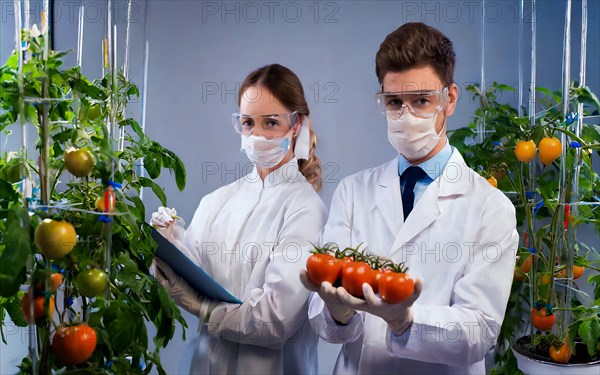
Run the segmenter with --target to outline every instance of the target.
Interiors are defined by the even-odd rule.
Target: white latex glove
[[[347,324],[356,313],[355,309],[349,307],[341,301],[339,296],[343,293],[349,294],[343,287],[333,287],[331,283],[326,281],[322,282],[320,286],[313,284],[308,278],[306,270],[302,269],[300,272],[300,280],[306,289],[317,292],[327,307],[332,318],[337,322],[343,325]]]
[[[367,283],[363,283],[364,300],[354,297],[343,288],[339,293],[339,300],[349,308],[366,312],[378,316],[387,322],[392,331],[396,335],[400,335],[406,331],[411,325],[413,320],[412,311],[412,306],[419,296],[422,289],[422,284],[420,279],[416,279],[415,285],[413,294],[404,302],[397,304],[390,304],[384,301],[378,296],[374,292],[371,286]]]
[[[160,206],[157,211],[153,213],[150,222],[151,225],[155,227],[161,227],[165,228],[168,227],[175,222],[175,220],[179,218],[175,209],[168,208],[166,207]]]
[[[198,317],[203,322],[207,321],[212,311],[217,303],[205,297],[198,294],[189,284],[173,271],[174,270],[159,257],[154,257],[153,262],[155,269],[155,277],[167,290],[170,296],[174,299],[176,303],[190,313]]]

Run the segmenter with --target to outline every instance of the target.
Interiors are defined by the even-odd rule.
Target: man
[[[319,287],[309,282],[304,271],[300,274],[303,284],[312,291],[308,318],[321,337],[328,341],[343,344],[333,373],[485,374],[484,356],[496,342],[510,292],[518,240],[514,207],[506,197],[466,165],[460,153],[449,144],[446,135],[446,124],[456,107],[458,88],[453,79],[455,60],[452,42],[439,31],[422,23],[407,23],[388,35],[381,45],[376,57],[376,71],[382,91],[377,96],[378,104],[388,123],[388,139],[400,155],[383,165],[362,171],[342,180],[333,197],[328,221],[321,234],[321,243],[334,242],[343,247],[365,243],[371,254],[390,258],[396,263],[405,262],[416,281],[414,295],[401,304],[386,304],[367,284],[363,284],[364,300],[352,296],[342,287],[336,288],[326,281]]]

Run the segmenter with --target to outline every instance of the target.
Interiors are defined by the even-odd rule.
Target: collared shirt
[[[425,171],[427,175],[426,177],[416,182],[414,190],[415,197],[414,201],[415,205],[431,182],[432,182],[441,175],[452,154],[453,149],[446,138],[446,143],[442,150],[441,150],[435,155],[432,158],[417,165]],[[398,175],[401,176],[404,171],[409,167],[413,165],[402,155],[400,154],[398,158]],[[405,182],[402,178],[400,181],[401,193],[403,192]]]

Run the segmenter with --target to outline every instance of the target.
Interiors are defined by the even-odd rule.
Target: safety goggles
[[[232,115],[232,122],[237,133],[245,135],[250,135],[259,128],[259,133],[267,137],[272,136],[280,136],[288,132],[298,120],[298,113],[295,111],[291,113],[259,115],[254,116],[243,114],[237,112]]]
[[[377,106],[380,113],[387,117],[394,118],[398,118],[403,114],[406,109],[416,117],[425,118],[431,118],[441,111],[448,97],[448,87],[441,90],[424,90],[397,92],[378,92],[376,95]]]

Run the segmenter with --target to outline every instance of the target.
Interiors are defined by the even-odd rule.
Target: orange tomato
[[[48,309],[46,312],[44,307],[45,301],[44,296],[39,296],[35,298],[34,303],[34,318],[33,320],[30,314],[30,297],[28,293],[26,293],[21,300],[21,307],[23,315],[26,321],[30,323],[30,324],[34,322],[39,323],[44,316],[51,317],[54,312],[54,297],[50,296],[49,300]]]
[[[583,274],[585,271],[585,267],[578,266],[574,265],[573,268],[573,278],[576,279],[580,278]]]
[[[545,165],[549,165],[561,155],[562,151],[562,145],[560,141],[555,137],[549,138],[546,137],[541,140],[539,144],[539,160]]]
[[[517,144],[514,151],[516,156],[519,161],[524,162],[528,162],[532,161],[535,157],[536,153],[536,145],[532,140],[526,141],[520,140]]]
[[[555,362],[564,364],[568,363],[572,355],[572,352],[567,342],[563,342],[559,347],[552,345],[549,348],[549,354],[551,359]]]
[[[534,327],[540,330],[550,330],[553,326],[555,322],[555,314],[550,315],[546,315],[546,309],[544,308],[537,310],[534,308],[532,308],[531,313],[532,323]]]
[[[520,281],[524,281],[526,277],[525,273],[523,273],[523,272],[520,268],[516,267],[515,266],[514,275],[514,279],[516,279]]]
[[[487,179],[487,180],[490,184],[491,185],[495,188],[499,187],[498,186],[497,179],[493,176],[492,176]]]
[[[546,285],[550,284],[551,280],[552,280],[551,275],[550,273],[543,273],[539,278],[539,285]]]
[[[63,281],[63,277],[61,273],[52,273],[50,276],[50,283],[49,287],[52,292],[56,292]],[[44,283],[45,282],[41,281],[35,284],[36,290],[40,291],[44,289]]]
[[[533,255],[531,254],[529,254],[527,258],[525,260],[521,265],[520,268],[523,272],[524,273],[528,273],[531,269],[533,262]]]

